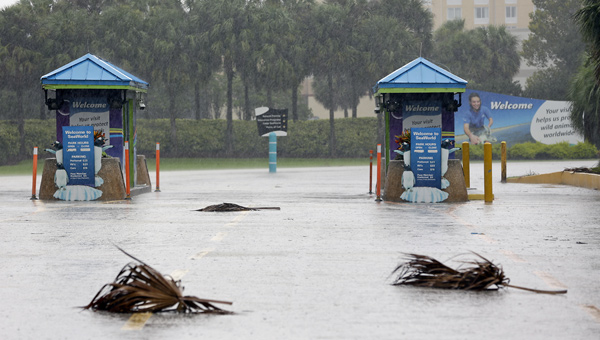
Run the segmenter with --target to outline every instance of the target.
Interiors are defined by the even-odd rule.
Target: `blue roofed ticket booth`
[[[151,191],[151,184],[144,156],[137,155],[136,148],[137,135],[136,130],[136,117],[138,110],[145,108],[143,100],[148,88],[148,83],[116,66],[92,54],[87,54],[41,77],[42,88],[45,93],[45,102],[49,110],[54,110],[56,114],[56,140],[47,151],[53,153],[55,157],[46,159],[40,189],[40,199],[83,200],[111,200],[129,198],[129,193],[134,194]]]
[[[384,149],[386,174],[383,199],[387,201],[432,202],[445,202],[467,201],[468,197],[460,161],[453,159],[455,135],[455,113],[462,102],[462,93],[465,92],[467,81],[420,57],[405,65],[378,81],[373,89],[378,113],[383,115],[385,123],[385,134]]]

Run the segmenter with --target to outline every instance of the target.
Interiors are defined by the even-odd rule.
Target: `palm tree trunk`
[[[233,106],[232,93],[232,86],[234,74],[233,71],[233,66],[231,62],[227,62],[226,65],[227,89],[227,101],[226,122],[227,120],[226,129],[225,141],[226,147],[226,156],[232,156],[233,152],[233,122],[232,124],[233,116],[233,111],[232,104]]]
[[[170,132],[171,144],[173,147],[173,151],[175,155],[178,155],[177,139],[176,116],[177,116],[176,111],[176,98],[175,91],[173,86],[168,86],[169,103],[170,123],[170,127],[171,131]]]
[[[335,144],[336,140],[335,136],[334,115],[334,104],[333,95],[334,91],[333,84],[333,79],[331,74],[329,74],[327,79],[328,83],[329,95],[329,106],[330,128],[330,156],[334,158],[335,150]]]
[[[295,82],[293,82],[292,91],[292,118],[295,123],[298,119],[298,88],[299,84]]]
[[[25,144],[25,122],[24,118],[23,95],[23,89],[19,85],[16,90],[16,94],[18,105],[17,121],[18,125],[19,141],[19,151],[20,155],[26,155]]]
[[[200,86],[199,81],[195,81],[194,86],[195,109],[195,118],[196,120],[200,120],[201,119],[200,106]]]
[[[246,84],[244,84],[244,120],[249,121],[251,120],[250,99],[249,98],[249,86]]]

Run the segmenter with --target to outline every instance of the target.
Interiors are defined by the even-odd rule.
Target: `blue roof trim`
[[[467,81],[441,68],[422,57],[420,57],[405,65],[378,81],[373,88],[373,92],[377,93],[379,88],[466,88]]]
[[[42,85],[96,85],[119,86],[131,86],[133,87],[147,89],[149,84],[137,77],[89,53],[41,77]]]

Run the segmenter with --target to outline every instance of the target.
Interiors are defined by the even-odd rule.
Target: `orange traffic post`
[[[38,154],[38,148],[36,145],[33,150],[33,174],[32,189],[32,193],[31,200],[37,200],[36,193],[37,174]]]
[[[369,185],[369,194],[373,194],[372,189],[372,178],[373,158],[373,150],[371,150],[369,151],[370,155],[370,168]]]
[[[382,201],[381,196],[381,162],[382,158],[381,153],[381,144],[377,144],[377,177],[376,190],[376,194],[377,196],[376,201]]]
[[[156,145],[156,187],[155,192],[160,192],[160,175],[159,177],[160,169],[160,143],[157,142]]]
[[[501,145],[501,182],[506,184],[507,180],[507,166],[506,162],[507,154],[507,149],[506,142],[502,140]]]
[[[130,186],[130,164],[129,147],[129,143],[127,140],[125,143],[125,163],[126,183],[126,200],[130,200],[131,199]]]
[[[465,141],[462,144],[462,155],[463,169],[464,177],[466,188],[470,188],[470,157],[469,142]]]
[[[492,144],[486,141],[484,144],[484,199],[485,203],[489,203],[493,202],[494,196],[493,197],[492,178]]]

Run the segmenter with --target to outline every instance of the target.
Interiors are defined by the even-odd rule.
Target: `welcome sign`
[[[63,163],[69,178],[69,185],[85,185],[95,187],[95,173],[94,150],[94,129],[90,126],[63,126]]]
[[[411,131],[411,168],[415,176],[415,187],[432,187],[441,189],[441,128],[413,128]]]
[[[94,131],[98,131],[106,136],[105,140],[105,145],[110,145],[110,130],[109,119],[110,115],[108,102],[106,98],[90,97],[79,97],[73,99],[70,103],[70,126],[93,126]]]
[[[440,101],[408,101],[403,104],[403,129],[422,128],[442,128],[442,109]]]
[[[566,101],[552,101],[513,96],[481,91],[467,90],[462,96],[462,104],[455,116],[455,129],[457,146],[468,139],[464,132],[465,117],[469,114],[470,106],[469,98],[474,92],[481,98],[481,106],[489,108],[493,121],[491,132],[498,142],[506,141],[508,145],[530,142],[539,142],[545,144],[553,144],[564,142],[571,144],[576,144],[584,141],[584,137],[574,131],[570,118],[571,110],[571,103]],[[485,124],[487,125],[487,118]]]

